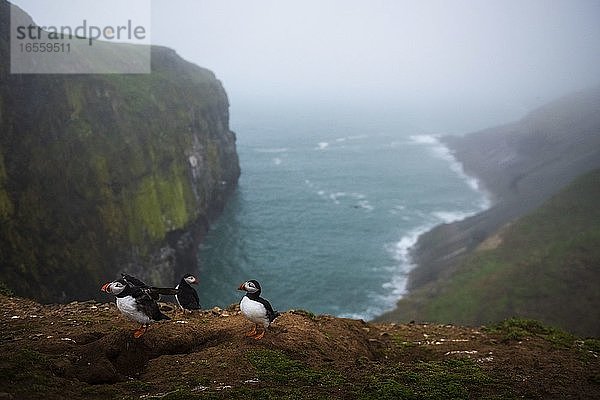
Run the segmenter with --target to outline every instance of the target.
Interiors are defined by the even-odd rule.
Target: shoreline
[[[516,200],[503,200],[502,194],[490,189],[488,183],[483,181],[481,177],[473,174],[468,174],[469,177],[473,177],[484,186],[480,190],[484,192],[489,202],[489,207],[458,221],[439,224],[420,234],[414,245],[408,249],[409,262],[414,266],[408,273],[402,297],[398,298],[395,307],[372,319],[371,322],[397,322],[401,320],[413,320],[417,317],[409,314],[403,305],[403,301],[410,301],[411,293],[452,275],[462,260],[474,252],[484,241],[498,232],[505,226],[531,209],[534,205]],[[411,318],[403,318],[398,315],[410,315]]]
[[[494,216],[498,212],[493,210],[500,204],[493,201],[499,197],[480,176],[467,172],[464,163],[456,156],[455,151],[445,139],[449,136],[432,136],[439,147],[443,149],[443,157],[451,164],[451,168],[462,178],[466,180],[468,185],[482,195],[482,208],[456,221],[442,222],[426,229],[418,235],[415,241],[407,250],[405,264],[412,266],[408,272],[402,290],[402,296],[397,299],[394,307],[375,317],[369,321],[376,322],[393,321],[386,317],[391,314],[395,314],[399,309],[399,302],[409,296],[411,292],[440,278],[442,272],[458,262],[478,247],[486,238],[477,233],[484,227],[486,231],[496,228],[500,228],[511,220]]]
[[[395,308],[375,318],[375,322],[401,322],[419,319],[417,307],[422,300],[410,296],[417,291],[431,298],[440,287],[435,283],[443,282],[459,268],[463,259],[473,253],[482,242],[498,233],[504,226],[534,210],[580,175],[600,167],[600,139],[595,130],[600,124],[597,111],[600,107],[600,86],[589,90],[567,95],[530,112],[518,121],[461,136],[443,136],[438,139],[462,167],[464,174],[475,178],[481,185],[481,189],[489,195],[490,208],[459,221],[441,224],[420,235],[416,243],[409,251],[410,262],[416,266],[409,271],[404,295],[398,299]]]
[[[407,251],[410,262],[414,267],[409,271],[403,296],[398,299],[394,308],[374,318],[372,322],[389,322],[408,321],[418,319],[418,315],[411,313],[412,300],[409,295],[418,290],[435,291],[434,284],[451,276],[460,265],[461,261],[470,255],[487,239],[498,233],[503,227],[537,207],[552,194],[569,181],[556,181],[544,190],[537,192],[517,190],[514,185],[506,185],[511,173],[501,168],[479,172],[477,166],[469,152],[474,150],[464,151],[470,135],[463,136],[443,136],[439,138],[440,144],[448,149],[449,153],[462,168],[460,172],[468,179],[474,179],[478,184],[478,188],[485,196],[489,207],[458,221],[438,224],[420,235],[415,244]],[[540,179],[537,173],[530,174],[524,173],[518,178],[524,181]]]
[[[385,296],[387,307],[380,307],[380,312],[366,317],[341,314],[342,317],[357,318],[369,321],[374,321],[396,308],[399,301],[410,293],[410,281],[413,271],[420,266],[415,261],[413,253],[415,248],[423,236],[443,225],[453,224],[475,216],[490,209],[492,205],[492,197],[489,191],[484,186],[478,177],[467,173],[462,162],[458,160],[450,146],[442,140],[444,136],[437,134],[421,134],[409,136],[414,143],[430,147],[434,157],[443,160],[448,163],[448,168],[454,172],[459,179],[463,180],[479,199],[471,210],[459,211],[437,212],[433,214],[445,214],[435,216],[439,221],[429,221],[415,227],[407,232],[396,242],[387,246],[402,272],[394,273],[390,281],[386,284],[388,288],[392,288],[391,294]]]

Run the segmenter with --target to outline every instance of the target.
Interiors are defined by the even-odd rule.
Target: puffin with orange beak
[[[263,338],[267,329],[270,325],[279,315],[278,311],[274,311],[269,301],[261,297],[261,285],[255,280],[250,280],[241,284],[237,290],[246,291],[246,295],[242,299],[240,303],[240,309],[243,315],[249,320],[255,324],[252,330],[246,333],[246,336],[252,337],[257,340]]]
[[[146,332],[148,325],[152,322],[171,319],[161,312],[157,303],[154,299],[161,294],[174,294],[175,289],[169,288],[140,287],[131,285],[126,279],[122,278],[102,285],[101,291],[115,295],[117,307],[121,313],[129,319],[143,325],[134,332],[134,337],[139,338]]]

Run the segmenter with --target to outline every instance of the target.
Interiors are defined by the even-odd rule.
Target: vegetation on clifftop
[[[514,316],[537,319],[572,332],[587,335],[600,335],[600,245],[600,209],[597,204],[600,197],[600,169],[578,179],[535,211],[509,224],[496,235],[489,238],[472,254],[456,267],[456,272],[449,277],[415,291],[399,302],[399,309],[392,315],[401,320],[413,320],[459,323],[477,325],[498,321]]]

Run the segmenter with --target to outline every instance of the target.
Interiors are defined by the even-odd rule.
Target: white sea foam
[[[436,135],[411,135],[410,138],[414,143],[421,144],[435,144],[439,143],[439,141]]]
[[[335,192],[331,192],[318,188],[315,184],[308,180],[305,180],[305,184],[311,188],[316,190],[316,194],[320,197],[324,199],[329,200],[336,205],[341,205],[343,201],[344,205],[349,205],[355,208],[363,209],[369,211],[374,211],[374,206],[370,203],[365,194],[356,192],[351,192],[351,193],[340,191]],[[357,201],[350,204],[349,200],[352,199]]]
[[[367,320],[371,319],[395,308],[396,302],[406,294],[408,278],[408,274],[415,266],[410,256],[410,252],[418,240],[421,235],[431,229],[436,224],[432,222],[420,226],[410,231],[401,238],[398,242],[387,244],[385,248],[396,262],[395,264],[386,268],[391,276],[391,280],[382,284],[382,288],[386,294],[374,294],[374,304],[379,305],[369,307],[362,313],[348,314],[347,317],[352,318],[361,318]]]
[[[354,192],[349,195],[354,198],[359,200],[366,199],[366,195],[365,195],[361,193]]]
[[[397,242],[387,246],[386,247],[391,254],[394,260],[398,261],[400,266],[400,272],[407,274],[412,268],[414,266],[410,257],[410,249],[417,243],[419,236],[431,229],[435,225],[432,223],[427,223],[416,228],[410,231],[406,234]]]
[[[276,165],[280,165],[282,163],[282,159],[278,157],[277,157],[273,159],[273,163]]]
[[[368,321],[372,319],[386,311],[379,307],[373,306],[369,306],[364,312],[358,313],[343,313],[339,314],[339,318],[348,318],[352,319]],[[371,302],[374,303],[378,302],[380,300],[375,296],[367,295],[373,298]]]
[[[329,194],[329,198],[336,204],[340,204],[340,202],[333,192],[332,194]]]
[[[319,142],[317,145],[316,150],[323,150],[330,146],[328,142]]]
[[[361,319],[367,321],[371,320],[376,317],[391,309],[398,299],[394,295],[386,296],[382,296],[380,293],[374,292],[367,293],[368,305],[364,311],[360,312],[352,312],[339,314],[340,317],[344,318]]]
[[[370,204],[368,200],[359,200],[356,207],[365,209],[368,211],[373,211],[374,209],[374,207]]]
[[[361,135],[355,135],[343,137],[339,137],[335,139],[335,142],[341,143],[342,142],[360,140],[365,139],[369,137],[368,135],[363,134]]]
[[[347,195],[347,193],[343,192],[334,192],[336,193],[331,193],[329,194],[329,198],[336,204],[340,204],[340,198],[348,196]]]
[[[255,148],[254,151],[260,153],[284,153],[289,151],[289,148]]]
[[[436,211],[431,213],[431,215],[440,220],[444,223],[450,223],[462,220],[474,214],[474,212],[449,211]]]
[[[404,211],[406,208],[406,206],[402,205],[397,205],[393,207],[391,211],[394,215],[395,214],[399,212]]]
[[[385,294],[379,293],[371,293],[367,296],[372,300],[365,311],[358,313],[349,313],[341,314],[340,317],[369,320],[395,308],[397,301],[406,294],[406,287],[409,273],[415,266],[410,257],[410,251],[417,242],[419,236],[431,229],[436,223],[429,223],[418,227],[410,231],[397,242],[386,245],[385,248],[396,262],[394,265],[383,267],[392,277],[391,280],[382,284],[382,288]]]
[[[471,189],[482,194],[482,200],[480,203],[480,210],[488,209],[491,205],[491,201],[488,194],[483,188],[478,180],[474,177],[467,175],[465,172],[462,164],[458,162],[448,147],[447,147],[439,141],[438,135],[414,135],[409,138],[416,144],[429,145],[434,155],[448,162],[451,170],[463,179]]]
[[[454,156],[448,148],[438,142],[439,143],[432,147],[432,151],[436,156],[449,162],[451,170],[461,177],[468,185],[473,191],[483,192],[477,179],[473,177],[467,175],[464,171],[462,164],[457,161]]]

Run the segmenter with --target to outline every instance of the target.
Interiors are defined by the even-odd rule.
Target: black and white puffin
[[[246,295],[242,299],[240,303],[240,310],[244,316],[255,324],[252,330],[246,333],[246,336],[252,337],[255,339],[261,339],[265,334],[266,330],[273,321],[280,314],[276,311],[274,311],[270,303],[264,298],[260,297],[261,291],[261,287],[258,281],[254,280],[250,280],[243,283],[239,286],[238,290],[246,291]],[[256,329],[263,328],[260,332]]]
[[[199,297],[195,289],[190,285],[193,284],[197,285],[198,281],[194,275],[190,274],[187,274],[182,277],[180,282],[175,288],[178,292],[175,297],[179,306],[184,310],[196,310],[200,309]]]
[[[126,279],[122,278],[112,282],[108,282],[102,286],[101,290],[116,296],[116,305],[120,312],[128,318],[143,325],[134,332],[134,337],[139,339],[146,331],[148,326],[151,322],[171,319],[161,312],[158,305],[154,299],[155,296],[162,294],[171,294],[172,288],[156,288],[150,287],[144,288],[131,285]]]

